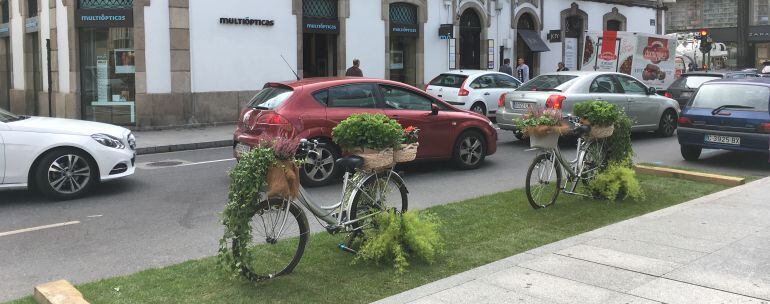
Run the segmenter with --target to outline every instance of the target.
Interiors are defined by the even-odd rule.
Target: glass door
[[[390,69],[390,79],[396,81],[415,86],[416,84],[416,49],[417,39],[412,37],[402,36],[391,36],[390,41],[390,61],[389,65]]]

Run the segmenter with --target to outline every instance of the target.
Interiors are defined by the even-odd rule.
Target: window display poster
[[[488,55],[488,69],[493,69],[495,68],[494,51],[494,40],[492,39],[488,39],[487,47]]]
[[[135,72],[134,49],[114,49],[115,74],[134,74]]]
[[[404,56],[403,51],[392,51],[391,54],[391,61],[390,68],[395,70],[399,70],[404,68]]]
[[[573,71],[577,70],[578,50],[577,51],[578,45],[578,38],[564,38],[564,63],[566,67]]]
[[[448,54],[449,52],[449,69],[455,69],[456,67],[456,39],[452,37],[449,41]]]
[[[100,102],[105,102],[109,100],[109,78],[108,61],[107,56],[98,56],[96,62],[96,74],[97,82],[96,80],[97,90],[97,100]]]

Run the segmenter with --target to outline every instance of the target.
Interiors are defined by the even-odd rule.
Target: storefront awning
[[[550,51],[543,40],[537,32],[533,30],[517,30],[517,32],[528,46],[532,52],[543,52]]]

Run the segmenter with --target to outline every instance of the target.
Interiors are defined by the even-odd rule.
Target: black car
[[[682,108],[698,88],[704,83],[711,80],[724,79],[735,79],[756,78],[761,76],[755,72],[749,71],[736,71],[734,72],[696,72],[684,73],[670,85],[668,89],[660,93],[665,96],[676,100]]]

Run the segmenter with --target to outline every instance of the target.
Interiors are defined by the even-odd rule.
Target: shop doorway
[[[10,39],[6,37],[7,38],[0,38],[0,108],[8,110],[10,109],[10,99],[11,79],[12,75],[11,72]]]
[[[389,34],[389,79],[408,84],[413,86],[417,86],[417,43],[419,35],[418,16],[418,11],[417,6],[407,3],[397,2],[389,5],[389,21],[390,25]]]
[[[564,53],[564,62],[566,66],[572,70],[576,70],[580,69],[582,65],[581,58],[583,48],[582,45],[584,25],[585,19],[579,15],[573,15],[565,18],[564,21],[564,42],[565,46]]]
[[[512,59],[514,66],[517,58],[523,58],[525,62],[530,68],[530,79],[535,76],[535,52],[532,51],[529,46],[524,39],[522,34],[518,34],[516,42],[516,58]],[[517,22],[517,30],[535,30],[535,24],[532,15],[528,13],[523,13],[519,18]]]
[[[41,47],[38,32],[25,34],[25,44],[26,44],[24,60],[25,62],[25,87],[27,92],[27,98],[26,102],[27,106],[27,113],[34,115],[39,115],[39,109],[38,105],[39,97],[39,93],[43,91],[42,82]]]
[[[336,65],[337,67],[337,35],[331,34],[309,33],[303,33],[303,78],[314,77],[320,77],[337,76]]]
[[[481,20],[478,14],[472,9],[466,9],[460,17],[460,40],[459,45],[460,67],[462,69],[481,69],[481,56],[482,52],[481,47],[481,35],[482,31],[481,24]]]

